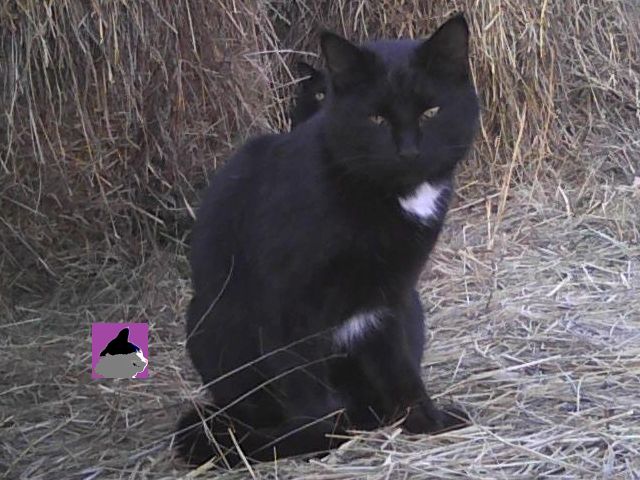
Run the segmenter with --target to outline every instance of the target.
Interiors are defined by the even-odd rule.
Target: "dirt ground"
[[[528,185],[477,195],[480,189],[465,171],[440,244],[427,265],[421,291],[428,319],[430,341],[424,360],[424,379],[435,398],[455,402],[469,412],[474,426],[438,436],[407,436],[392,427],[372,433],[355,432],[351,441],[321,460],[286,460],[225,473],[206,467],[191,473],[172,455],[170,444],[173,424],[186,403],[197,396],[198,381],[184,354],[183,315],[190,295],[187,258],[159,250],[143,265],[132,270],[119,261],[87,269],[86,281],[55,289],[45,301],[26,300],[14,310],[2,312],[10,318],[2,327],[0,343],[3,356],[0,395],[2,440],[0,444],[4,478],[252,478],[489,478],[640,478],[640,191],[636,186],[603,184],[586,190],[579,185]],[[96,321],[149,322],[149,380],[92,381],[90,377],[90,323]]]

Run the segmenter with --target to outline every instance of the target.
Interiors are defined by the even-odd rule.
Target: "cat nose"
[[[404,148],[399,151],[399,155],[402,160],[405,161],[409,161],[414,160],[418,157],[419,153],[418,149],[415,147],[407,147],[409,148]]]
[[[418,147],[418,138],[415,129],[408,128],[399,131],[397,141],[398,154],[401,160],[406,161],[415,160],[418,156],[419,152]]]

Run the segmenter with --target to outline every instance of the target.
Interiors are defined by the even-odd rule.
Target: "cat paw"
[[[443,427],[442,431],[446,431],[458,429],[471,425],[471,421],[468,415],[462,410],[456,407],[451,406],[441,411],[443,415],[442,421]]]
[[[451,430],[462,428],[470,424],[470,419],[463,411],[457,408],[453,407],[446,409],[437,409],[431,406],[418,405],[411,408],[409,413],[403,423],[403,427],[407,432],[419,434],[424,433],[435,434]]]

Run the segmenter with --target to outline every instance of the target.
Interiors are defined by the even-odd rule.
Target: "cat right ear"
[[[322,52],[325,59],[330,76],[336,90],[342,90],[359,83],[365,80],[371,73],[371,68],[372,62],[369,54],[347,40],[331,32],[326,31],[321,34],[320,40]]]

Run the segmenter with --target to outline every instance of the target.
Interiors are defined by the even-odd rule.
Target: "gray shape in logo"
[[[112,355],[108,354],[100,358],[100,360],[96,368],[97,373],[107,378],[135,378],[137,374],[143,371],[148,363],[148,361],[144,356],[141,351],[134,353]]]

